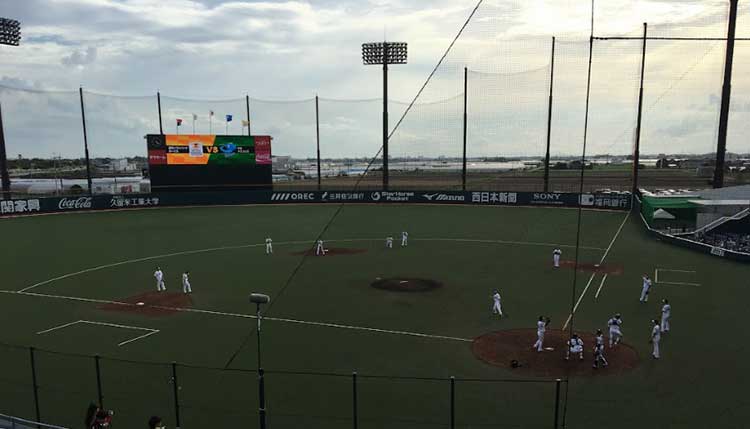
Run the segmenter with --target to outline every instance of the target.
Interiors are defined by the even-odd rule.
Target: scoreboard
[[[146,136],[148,153],[149,174],[153,191],[237,190],[270,189],[272,185],[271,136],[195,135],[151,134]]]

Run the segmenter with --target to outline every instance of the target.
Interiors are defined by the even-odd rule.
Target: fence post
[[[89,151],[88,147],[87,134],[85,114],[84,101],[82,87],[79,87],[80,104],[81,108],[82,122],[85,156],[86,168],[87,180],[89,195],[93,194],[92,180],[91,176],[90,163]]]
[[[468,86],[468,68],[464,66],[464,87],[463,120],[463,145],[462,168],[462,190],[466,192],[467,166],[467,102],[468,96],[467,92]]]
[[[553,98],[554,63],[555,55],[555,37],[552,37],[551,69],[550,72],[550,84],[548,102],[547,134],[546,151],[544,169],[544,192],[548,192],[549,188],[550,147],[551,143],[551,124],[552,120]]]
[[[32,381],[34,396],[36,421],[40,423],[41,419],[39,401],[38,389],[37,376],[36,372],[34,347],[30,347],[30,362],[32,374]]]
[[[641,65],[640,83],[638,105],[636,129],[634,153],[633,154],[633,180],[632,195],[635,196],[638,190],[639,171],[640,147],[641,130],[644,87],[645,62],[646,56],[647,30],[647,23],[643,23],[643,39]]]
[[[320,145],[319,117],[319,99],[317,94],[315,97],[315,107],[316,129],[316,136],[317,158],[317,165],[318,191],[322,190],[321,189],[321,168]]]
[[[103,400],[103,394],[101,378],[100,363],[100,356],[96,354],[95,358],[95,362],[96,376],[97,384],[98,400],[99,406],[103,408],[104,405]]]
[[[356,429],[358,428],[358,413],[357,380],[357,375],[356,371],[352,373],[352,382],[353,394],[352,396],[353,400],[352,404],[353,408],[352,410],[353,422],[353,428]]]
[[[247,118],[248,132],[248,136],[251,136],[251,131],[250,112],[250,102],[249,95],[250,94],[246,95],[246,112]]]
[[[178,392],[179,388],[177,376],[177,363],[172,361],[172,376],[173,392],[175,408],[176,428],[179,429],[181,428],[180,410],[179,403],[179,399]]]
[[[2,112],[0,107],[0,173],[2,185],[2,191],[4,199],[11,199],[10,181],[7,164],[7,160],[6,147],[3,127],[2,116]]]
[[[450,428],[455,429],[455,377],[451,375],[450,380]]]
[[[262,368],[258,368],[258,375],[259,399],[259,419],[260,429],[266,429],[266,420],[265,397],[264,375],[264,371]]]
[[[554,424],[553,428],[556,429],[559,427],[559,413],[560,397],[560,393],[561,379],[556,379],[556,394],[555,403],[554,420]]]

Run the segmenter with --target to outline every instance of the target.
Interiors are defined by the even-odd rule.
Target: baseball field
[[[35,419],[37,408],[43,422],[80,428],[88,403],[101,399],[106,408],[114,410],[116,427],[142,428],[150,415],[161,415],[171,429],[179,420],[183,428],[258,427],[258,343],[254,305],[247,298],[253,292],[268,294],[272,301],[263,307],[261,354],[269,428],[352,428],[406,428],[450,428],[452,408],[456,428],[550,428],[556,415],[568,428],[701,427],[745,427],[750,418],[750,404],[741,387],[750,383],[750,369],[742,319],[749,296],[747,266],[661,243],[646,235],[638,217],[621,212],[582,211],[578,237],[578,210],[551,208],[389,205],[201,207],[51,215],[0,220],[3,251],[0,309],[0,413]],[[606,352],[610,367],[593,370],[590,335],[618,311],[623,317],[624,344]],[[661,340],[662,359],[653,361],[648,338],[664,297],[672,303],[672,330]],[[571,328],[585,340],[586,360],[565,362],[563,342]],[[536,335],[535,322],[541,314],[552,319],[545,352],[531,351]],[[648,304],[638,303],[643,273],[655,279]],[[501,292],[504,318],[491,314],[493,288]],[[164,271],[167,291],[157,293],[153,273],[158,265]],[[320,234],[330,252],[323,257],[309,253]],[[193,293],[182,295],[181,274],[188,269]],[[564,266],[552,268],[552,250],[560,247]],[[273,255],[265,255],[264,238],[273,238]],[[408,247],[400,247],[401,231],[409,231]],[[384,247],[387,235],[395,237],[393,250]]]

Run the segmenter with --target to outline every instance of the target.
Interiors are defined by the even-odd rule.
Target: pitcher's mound
[[[621,374],[637,367],[639,363],[639,357],[635,349],[628,345],[621,343],[612,348],[608,346],[608,338],[605,338],[605,357],[609,365],[605,368],[593,369],[593,346],[595,342],[594,334],[578,332],[584,343],[584,360],[579,360],[577,355],[571,357],[569,361],[565,360],[565,348],[569,331],[547,330],[544,339],[544,351],[538,352],[532,346],[538,337],[535,329],[516,329],[488,333],[476,338],[472,344],[472,351],[477,358],[491,365],[505,367],[529,375],[551,377],[562,377],[566,375],[589,376],[608,374]],[[517,368],[512,368],[512,361],[518,362]]]
[[[425,292],[442,287],[442,283],[429,279],[417,278],[398,277],[394,278],[389,278],[377,279],[370,285],[375,288],[391,291],[402,292]]]
[[[327,248],[324,256],[350,255],[359,254],[367,252],[367,249],[351,248]],[[316,255],[315,248],[306,250],[294,252],[291,254],[295,255],[318,256],[323,256],[321,255]]]
[[[105,311],[110,311],[123,312],[147,316],[158,317],[178,313],[184,308],[189,308],[193,305],[190,295],[177,292],[165,292],[149,292],[125,298],[118,303],[101,304],[98,308]]]

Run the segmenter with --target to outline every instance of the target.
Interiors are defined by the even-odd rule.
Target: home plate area
[[[607,374],[620,374],[634,369],[640,362],[637,351],[629,345],[621,343],[612,348],[608,346],[609,339],[605,338],[606,347],[604,355],[609,364],[606,368],[592,369],[594,357],[593,353],[594,335],[589,333],[578,333],[584,344],[584,359],[580,361],[577,355],[571,357],[569,361],[565,360],[565,349],[569,331],[555,330],[547,330],[544,339],[544,351],[538,352],[532,346],[538,337],[535,329],[513,329],[488,333],[476,338],[472,344],[472,353],[479,359],[491,365],[509,368],[526,375],[550,377],[562,377],[566,375],[589,376]],[[517,366],[513,368],[512,361],[517,362]]]
[[[167,316],[172,314],[179,313],[181,309],[190,308],[192,305],[192,299],[187,293],[166,292],[149,292],[125,298],[119,301],[98,306],[99,310],[130,313],[153,317],[158,317]]]

